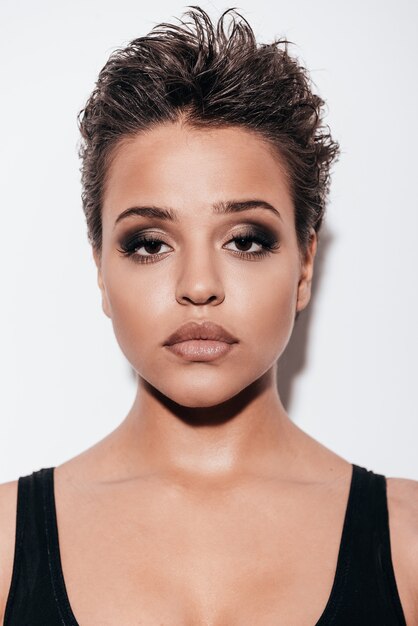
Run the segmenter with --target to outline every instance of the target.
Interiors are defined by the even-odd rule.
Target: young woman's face
[[[120,144],[108,174],[102,212],[103,242],[101,258],[95,253],[104,312],[111,318],[117,340],[128,361],[140,376],[173,401],[188,407],[211,406],[229,399],[271,370],[288,343],[293,327],[296,312],[308,304],[316,241],[315,235],[303,260],[299,253],[294,223],[294,210],[285,174],[277,158],[262,139],[248,131],[232,127],[210,130],[192,130],[179,124],[165,124]],[[238,340],[227,352],[210,361],[187,359],[164,346],[169,335],[188,321],[210,321],[222,326]],[[128,209],[145,207],[168,211],[175,219],[163,219],[150,212],[137,210],[123,217]],[[231,208],[247,203],[246,210],[219,212],[228,203]]]

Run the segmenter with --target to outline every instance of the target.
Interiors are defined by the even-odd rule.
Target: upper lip
[[[228,332],[221,326],[215,323],[209,321],[205,321],[201,323],[194,321],[189,321],[181,326],[172,334],[168,337],[164,344],[165,345],[170,345],[188,340],[199,339],[206,339],[225,342],[230,344],[238,341],[235,337]]]

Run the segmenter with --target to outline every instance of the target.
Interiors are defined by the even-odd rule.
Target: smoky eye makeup
[[[277,233],[271,228],[249,220],[249,221],[236,227],[227,237],[222,247],[233,254],[247,260],[258,260],[272,254],[280,249],[280,239]],[[170,251],[171,247],[163,233],[156,232],[149,228],[132,229],[119,237],[117,250],[123,256],[131,259],[137,263],[151,263],[157,261],[166,256]]]

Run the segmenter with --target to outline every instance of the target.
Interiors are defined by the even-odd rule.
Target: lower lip
[[[232,348],[234,344],[227,343],[222,341],[206,340],[196,339],[198,340],[189,340],[166,346],[170,351],[187,360],[194,361],[212,361],[228,353]]]

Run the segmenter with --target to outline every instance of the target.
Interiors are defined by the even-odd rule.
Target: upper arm
[[[418,481],[402,478],[387,478],[388,510],[392,559],[398,590],[408,626],[418,626]]]
[[[18,481],[16,480],[0,484],[0,624],[3,624],[5,607],[10,587],[13,567],[15,540],[17,501],[17,491]]]

